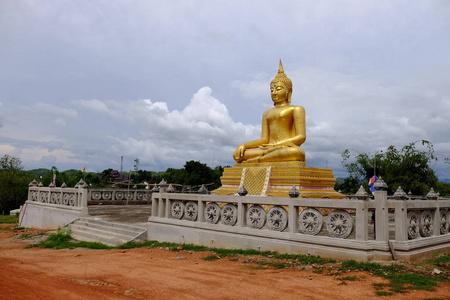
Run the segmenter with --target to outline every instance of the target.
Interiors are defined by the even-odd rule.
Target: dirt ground
[[[20,234],[36,234],[38,230],[28,229],[16,232],[12,230],[12,225],[0,224],[0,299],[193,299],[422,299],[450,299],[450,283],[442,283],[435,292],[421,291],[412,291],[407,294],[398,294],[391,296],[376,296],[373,284],[387,281],[364,272],[349,272],[340,276],[357,276],[362,280],[348,281],[345,285],[335,276],[313,273],[314,269],[302,270],[298,268],[276,269],[258,269],[254,263],[248,263],[248,257],[227,257],[212,261],[202,259],[211,254],[206,252],[198,253],[184,251],[176,252],[160,249],[145,248],[126,250],[88,250],[84,249],[62,250],[35,248],[23,248],[28,244],[35,243],[36,239],[19,239]]]

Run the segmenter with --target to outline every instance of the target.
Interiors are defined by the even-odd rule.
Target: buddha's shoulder
[[[291,105],[292,109],[298,111],[305,111],[304,107],[302,106]]]
[[[298,113],[304,113],[305,111],[304,107],[303,106],[289,105],[287,106],[277,107],[273,107],[265,111],[264,114],[270,114],[277,113],[281,111],[290,111]]]

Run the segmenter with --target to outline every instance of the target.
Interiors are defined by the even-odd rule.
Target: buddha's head
[[[271,91],[272,99],[275,102],[287,100],[288,104],[289,103],[291,102],[292,88],[292,81],[285,75],[283,66],[282,65],[281,60],[280,60],[278,73],[272,81],[271,80],[270,87]],[[285,92],[285,96],[282,95],[281,92]],[[279,98],[282,97],[282,99]]]

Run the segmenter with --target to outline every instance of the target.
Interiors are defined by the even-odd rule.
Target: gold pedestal
[[[334,187],[336,180],[333,175],[332,169],[316,168],[306,167],[305,162],[272,162],[270,163],[259,163],[255,164],[245,163],[237,163],[231,168],[225,168],[221,179],[222,187],[211,192],[214,194],[223,195],[229,195],[236,194],[240,185],[244,185],[248,192],[248,195],[282,197],[289,197],[288,193],[295,184],[300,193],[299,197],[306,198],[327,198],[336,199],[345,198],[346,196],[335,191]]]

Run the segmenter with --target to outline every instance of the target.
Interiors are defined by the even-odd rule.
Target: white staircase
[[[99,219],[91,218],[80,218],[68,225],[71,229],[73,238],[77,240],[98,242],[112,246],[116,246],[131,241],[141,241],[146,239],[147,235],[147,230],[142,227],[127,225],[127,224],[107,222]]]

